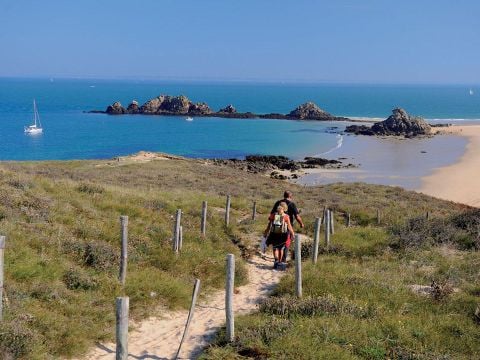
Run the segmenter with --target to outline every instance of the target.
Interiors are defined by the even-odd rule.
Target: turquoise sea
[[[129,154],[142,150],[164,152],[192,157],[219,158],[241,158],[248,154],[281,154],[296,158],[324,154],[335,157],[335,149],[342,143],[335,131],[343,129],[345,123],[328,123],[309,121],[220,119],[216,118],[197,118],[188,123],[183,117],[149,116],[111,116],[83,112],[95,109],[105,109],[107,105],[118,100],[125,106],[134,99],[141,103],[160,94],[186,95],[193,101],[206,101],[214,111],[230,103],[240,111],[251,111],[257,113],[288,112],[305,101],[313,101],[331,114],[356,117],[387,118],[393,107],[400,106],[413,114],[444,121],[480,121],[480,87],[461,86],[415,85],[290,84],[224,83],[73,79],[16,79],[2,78],[0,82],[0,160],[33,160],[100,159]],[[32,117],[32,101],[35,97],[44,129],[42,136],[28,136],[23,133],[23,126],[30,124]],[[331,126],[340,127],[332,131]]]

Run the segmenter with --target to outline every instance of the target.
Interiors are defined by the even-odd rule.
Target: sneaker
[[[277,269],[280,270],[285,271],[287,266],[287,264],[283,262],[281,262],[277,264]]]
[[[273,269],[277,269],[279,263],[276,261],[275,260],[273,267]]]

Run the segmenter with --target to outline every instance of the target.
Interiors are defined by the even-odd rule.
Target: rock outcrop
[[[178,96],[161,95],[148,101],[140,107],[140,113],[147,114],[165,114],[184,115],[188,114],[191,106],[194,105],[188,98],[182,95]]]
[[[377,123],[370,127],[363,125],[352,125],[347,127],[345,131],[361,135],[397,136],[411,137],[432,135],[432,127],[422,118],[409,115],[404,109],[398,108],[392,109],[392,115],[385,120]]]
[[[231,104],[229,104],[224,108],[220,109],[219,112],[220,113],[232,114],[237,113],[237,111],[235,107]]]
[[[312,102],[308,102],[299,106],[288,114],[288,118],[289,117],[296,119],[324,120],[329,120],[336,117],[323,110],[314,103]]]
[[[115,115],[126,114],[167,115],[202,116],[208,116],[229,118],[248,119],[254,118],[273,119],[310,120],[339,121],[350,120],[346,118],[334,116],[323,110],[312,102],[308,102],[301,105],[287,114],[274,113],[262,114],[257,114],[250,112],[238,112],[231,103],[217,112],[213,112],[206,102],[193,103],[184,95],[177,96],[161,95],[149,100],[139,107],[138,102],[134,101],[125,109],[118,101],[111,105],[104,111],[93,110],[92,113],[103,113]]]
[[[302,169],[320,168],[320,167],[333,169],[356,167],[352,164],[345,164],[338,160],[330,160],[322,158],[307,157],[302,161],[296,161],[283,156],[257,155],[247,155],[244,160],[234,159],[216,159],[212,161],[216,165],[222,165],[253,173],[265,173],[269,174],[271,178],[280,179],[284,180],[289,179],[298,178],[298,174],[292,174],[288,175],[282,174],[278,171],[283,171],[296,172]]]
[[[136,100],[133,100],[131,104],[127,107],[127,113],[132,114],[138,114],[140,111],[138,103]]]
[[[108,106],[105,112],[108,114],[115,115],[125,114],[126,113],[126,109],[122,106],[120,102],[114,102],[112,105]]]
[[[204,102],[201,103],[191,104],[189,108],[188,113],[191,115],[207,115],[212,114],[212,111],[208,105]]]

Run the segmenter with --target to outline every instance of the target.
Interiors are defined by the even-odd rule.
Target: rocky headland
[[[392,110],[392,115],[385,120],[374,124],[370,127],[365,125],[351,125],[346,127],[345,132],[349,133],[353,133],[357,135],[364,135],[393,136],[413,137],[420,136],[430,136],[435,134],[432,130],[432,126],[426,122],[423,118],[409,115],[403,108],[396,108]]]
[[[199,102],[195,103],[183,95],[177,96],[161,95],[149,100],[140,106],[138,102],[134,100],[126,108],[118,101],[107,107],[105,111],[99,110],[92,110],[91,113],[103,113],[111,115],[139,114],[146,115],[194,116],[199,117],[203,117],[242,118],[284,119],[297,120],[345,121],[352,121],[350,119],[333,115],[325,111],[313,102],[307,102],[294,109],[287,114],[275,113],[261,114],[257,114],[250,112],[238,112],[234,106],[230,104],[216,111],[212,110],[206,102]]]
[[[272,178],[284,180],[298,178],[299,174],[296,173],[306,169],[320,168],[331,169],[351,168],[356,166],[352,164],[346,164],[339,160],[332,160],[314,157],[305,157],[303,161],[296,161],[284,156],[254,155],[247,155],[244,160],[238,159],[216,159],[210,160],[213,164],[221,166],[226,166],[253,173],[257,173],[268,174]]]

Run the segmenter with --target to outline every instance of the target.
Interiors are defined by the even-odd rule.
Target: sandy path
[[[480,206],[480,188],[479,184],[480,172],[480,125],[466,125],[452,128],[452,133],[462,136],[466,136],[468,140],[466,151],[459,162],[449,166],[436,169],[433,174],[423,178],[421,188],[417,191],[439,198],[462,203],[478,207]]]
[[[162,318],[152,317],[136,325],[134,330],[129,333],[129,359],[171,359],[175,356],[184,328],[188,313],[187,311],[167,312]],[[212,339],[217,331],[225,322],[224,302],[224,291],[218,291],[212,295],[205,301],[198,303],[195,312],[189,331],[189,335],[185,341],[179,359],[194,359],[200,354],[202,350]],[[249,313],[255,310],[259,301],[267,296],[272,290],[284,273],[272,270],[272,263],[270,259],[265,260],[258,256],[254,256],[247,263],[249,278],[248,284],[237,288],[234,297],[234,311],[236,315]],[[115,344],[109,343],[107,344],[99,344],[83,359],[115,359]]]

